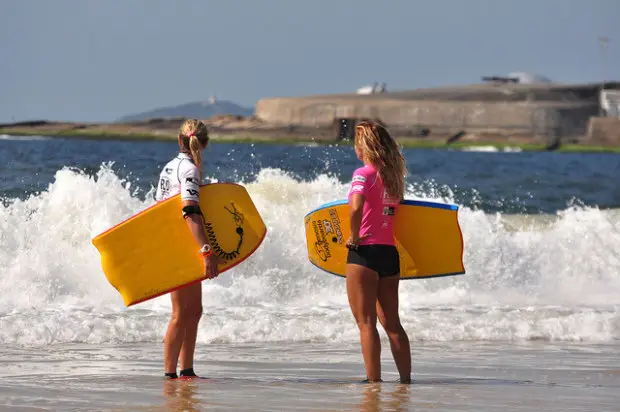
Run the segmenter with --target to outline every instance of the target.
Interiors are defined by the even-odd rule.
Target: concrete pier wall
[[[588,132],[583,142],[586,144],[606,146],[615,146],[620,145],[620,117],[591,117],[589,124]]]
[[[448,133],[452,131],[465,129],[471,132],[488,131],[546,136],[567,136],[583,134],[587,128],[589,117],[597,114],[598,106],[592,103],[572,103],[546,104],[503,102],[462,102],[414,101],[408,102],[387,100],[370,104],[360,104],[349,102],[319,102],[285,101],[278,99],[260,101],[255,112],[261,120],[280,126],[329,127],[339,118],[369,118],[380,119],[394,129],[402,130],[426,127],[438,133]]]
[[[473,133],[483,133],[528,135],[543,140],[562,138],[568,140],[575,140],[587,133],[590,116],[596,116],[599,110],[598,85],[553,86],[545,85],[475,85],[458,88],[444,88],[362,95],[354,94],[262,99],[258,102],[255,114],[260,120],[278,126],[328,128],[339,119],[348,118],[360,119],[367,118],[379,119],[387,124],[392,130],[397,129],[402,133],[422,127],[439,134],[461,131]]]

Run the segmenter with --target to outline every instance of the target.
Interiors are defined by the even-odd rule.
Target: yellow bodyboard
[[[400,255],[401,278],[405,279],[424,278],[464,274],[463,256],[464,244],[458,220],[458,206],[449,204],[409,200],[404,200],[399,206],[394,218],[394,231],[395,243]],[[311,263],[323,270],[339,276],[344,276],[348,251],[345,245],[350,232],[348,205],[346,199],[326,204],[307,214],[304,219],[308,257]]]
[[[152,206],[93,238],[92,242],[101,255],[102,268],[108,280],[120,293],[126,306],[130,306],[169,292],[191,283],[203,280],[203,260],[198,251],[198,247],[181,213],[182,208],[180,194]],[[230,183],[217,183],[200,186],[200,205],[205,221],[205,229],[214,253],[224,261],[218,267],[220,272],[230,269],[250,256],[262,242],[266,234],[266,228],[262,219],[245,188],[239,185]]]

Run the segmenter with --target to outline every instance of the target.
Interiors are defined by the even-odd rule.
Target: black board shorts
[[[380,278],[398,275],[400,272],[400,263],[399,254],[397,249],[394,245],[375,244],[371,245],[359,245],[356,250],[349,250],[347,258],[347,264],[356,264],[370,269],[378,273]]]

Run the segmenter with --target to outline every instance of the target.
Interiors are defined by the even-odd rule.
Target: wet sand
[[[382,365],[384,384],[363,384],[363,366],[357,345],[296,343],[271,345],[199,345],[195,368],[205,379],[165,381],[161,376],[162,345],[144,344],[116,346],[68,345],[33,348],[1,349],[0,360],[4,366],[0,373],[0,410],[24,411],[180,411],[227,410],[246,411],[410,411],[414,410],[461,411],[616,411],[620,400],[620,345],[529,343],[525,344],[476,342],[413,345],[414,383],[409,385],[396,384],[397,375],[384,341]]]

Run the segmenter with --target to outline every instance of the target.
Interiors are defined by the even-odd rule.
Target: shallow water
[[[620,396],[620,347],[616,345],[593,345],[532,343],[526,344],[478,343],[417,344],[413,346],[415,377],[413,385],[396,384],[397,374],[388,353],[387,342],[383,342],[384,384],[361,384],[363,370],[356,345],[331,343],[323,344],[299,343],[265,344],[217,344],[199,345],[195,369],[205,375],[205,379],[166,381],[160,377],[161,344],[143,344],[115,346],[55,345],[44,348],[2,350],[0,357],[5,367],[0,375],[0,404],[15,410],[83,411],[156,411],[256,410],[267,411],[402,411],[423,410],[460,411],[496,411],[501,408],[512,411],[616,411]]]

